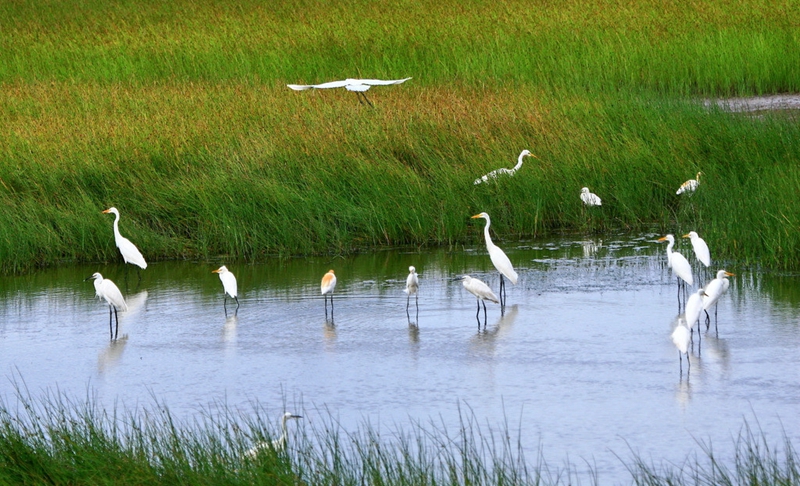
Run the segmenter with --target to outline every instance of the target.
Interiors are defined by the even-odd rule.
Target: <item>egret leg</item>
[[[374,108],[373,104],[369,101],[364,92],[359,92],[356,94],[358,94],[362,97],[358,99],[360,100],[362,98],[369,106]]]
[[[415,294],[415,301],[417,316],[419,311],[418,302],[418,294],[419,293]]]
[[[679,367],[680,373],[682,376],[682,354],[680,350],[678,350],[679,356]]]
[[[327,295],[325,294],[323,294],[325,308],[326,320],[328,315],[327,306]]]
[[[505,288],[504,279],[502,274],[500,274],[500,295],[501,307],[505,306]]]
[[[109,305],[109,324],[110,336],[110,340],[113,340],[113,329],[112,324],[113,312],[112,307],[113,306]]]
[[[410,293],[407,298],[407,305],[406,310],[408,319],[410,320],[409,308],[410,302]]]
[[[118,319],[118,312],[115,306],[114,308],[114,312],[116,323],[116,327],[114,337],[115,341],[116,340],[118,336],[118,328],[119,324]]]
[[[717,315],[718,304],[719,303],[715,304],[715,332],[717,339],[718,337],[718,333],[717,320],[718,322]]]
[[[224,299],[223,304],[225,313],[227,316],[226,300],[227,302],[227,294],[224,294]]]
[[[484,329],[486,328],[487,318],[487,311],[485,303],[485,301],[483,301],[484,317]]]
[[[478,319],[479,327],[480,327],[479,315],[480,309],[480,299],[478,299],[476,300],[477,304],[476,319],[477,321]]]
[[[237,304],[237,312],[240,305],[238,299],[238,297],[234,297],[235,300]]]

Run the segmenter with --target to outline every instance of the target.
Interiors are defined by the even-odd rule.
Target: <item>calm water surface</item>
[[[365,422],[407,425],[413,420],[458,424],[458,409],[468,405],[480,422],[501,430],[503,419],[520,432],[530,461],[540,446],[549,465],[593,463],[602,483],[626,481],[629,477],[619,457],[628,458],[632,449],[646,458],[680,463],[688,454],[699,450],[696,440],[712,440],[716,453],[728,451],[745,420],[759,425],[774,444],[784,432],[800,446],[800,276],[757,273],[731,264],[724,268],[737,274],[719,305],[718,339],[713,324],[691,356],[691,375],[679,373],[678,355],[669,337],[678,313],[675,282],[665,265],[664,245],[654,242],[658,235],[502,243],[520,275],[517,286],[508,286],[508,305],[503,316],[498,305],[490,304],[487,328],[478,330],[475,299],[453,278],[464,273],[486,280],[496,291],[499,281],[482,244],[450,251],[387,251],[346,258],[308,258],[254,265],[229,263],[239,282],[241,307],[237,315],[224,315],[220,280],[211,272],[219,263],[152,263],[139,283],[133,271],[126,280],[122,265],[66,267],[0,280],[0,395],[9,401],[22,380],[34,396],[56,388],[80,400],[90,389],[104,406],[152,407],[154,397],[187,420],[216,401],[247,410],[257,402],[277,417],[287,402],[314,421],[325,407],[351,431]],[[94,298],[94,286],[82,279],[96,271],[120,284],[131,310],[120,314],[120,340],[109,344],[107,306]],[[418,316],[406,317],[403,289],[408,265],[416,266],[421,282]],[[318,282],[330,267],[337,273],[334,322],[326,319]],[[686,242],[677,249],[689,257],[692,249]]]

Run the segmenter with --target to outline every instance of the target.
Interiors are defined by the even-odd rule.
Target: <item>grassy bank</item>
[[[520,438],[513,439],[508,426],[498,432],[478,425],[478,419],[464,411],[459,428],[454,432],[434,423],[383,433],[368,422],[356,431],[346,431],[330,416],[317,425],[302,419],[289,435],[285,452],[267,448],[253,458],[246,453],[256,442],[275,438],[280,432],[259,408],[248,414],[220,406],[206,411],[191,423],[178,422],[162,404],[152,410],[100,410],[92,399],[76,402],[61,394],[49,394],[39,399],[18,396],[12,403],[0,402],[0,484],[257,484],[430,485],[573,484],[581,482],[578,469],[569,463],[557,468],[548,466],[539,450],[534,464],[526,460]],[[788,438],[778,445],[771,445],[764,436],[745,425],[734,444],[733,453],[715,451],[709,443],[701,444],[701,455],[691,455],[679,466],[636,457],[619,459],[627,466],[633,484],[709,485],[728,484],[796,484],[800,479],[797,454]],[[606,482],[591,469],[587,474],[596,485]]]
[[[472,2],[468,4],[404,2],[302,2],[276,6],[255,2],[74,2],[8,3],[0,7],[0,268],[7,272],[62,261],[116,260],[110,218],[99,211],[113,205],[122,211],[121,229],[149,259],[224,256],[251,260],[274,254],[339,253],[388,244],[446,244],[479,239],[478,229],[467,217],[483,210],[491,214],[498,235],[509,238],[559,231],[591,231],[659,225],[674,234],[697,230],[710,244],[715,257],[782,267],[800,267],[800,201],[800,131],[794,118],[778,114],[736,115],[704,107],[699,98],[800,91],[800,8],[793,2],[708,2],[692,5],[639,2],[623,4],[603,0],[587,3]],[[369,91],[375,110],[361,105],[346,91],[292,93],[285,83],[309,83],[354,76],[415,79],[404,85]],[[472,186],[473,179],[492,169],[512,166],[523,147],[537,153],[514,178],[492,185]],[[692,198],[676,198],[675,189],[699,170],[705,173],[701,190]],[[588,214],[580,205],[578,191],[586,185],[603,198],[604,207]]]

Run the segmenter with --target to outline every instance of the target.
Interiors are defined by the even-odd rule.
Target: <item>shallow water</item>
[[[720,300],[717,338],[713,323],[691,355],[691,372],[679,372],[678,353],[669,339],[678,311],[676,284],[665,264],[664,245],[654,241],[659,234],[638,237],[501,243],[521,276],[518,284],[508,287],[508,305],[503,316],[498,305],[489,304],[487,327],[478,330],[475,299],[453,277],[467,273],[487,281],[496,291],[499,284],[482,242],[473,247],[430,251],[384,251],[355,257],[297,259],[253,265],[229,263],[239,282],[241,306],[236,316],[224,314],[220,280],[211,272],[218,264],[180,262],[152,263],[139,282],[135,271],[126,276],[120,265],[59,268],[0,281],[0,394],[8,401],[22,381],[33,396],[56,388],[80,399],[90,389],[104,406],[152,407],[154,398],[168,405],[178,418],[190,418],[215,401],[246,410],[256,401],[277,417],[287,402],[313,421],[330,412],[349,430],[365,423],[410,424],[412,420],[458,424],[459,407],[470,407],[480,423],[500,429],[505,419],[514,433],[519,428],[528,459],[533,461],[540,446],[550,466],[569,460],[580,468],[590,462],[603,484],[629,481],[623,462],[634,450],[645,458],[680,464],[687,454],[699,451],[696,440],[712,440],[716,452],[725,453],[745,422],[757,423],[775,445],[785,430],[796,446],[800,443],[797,415],[800,403],[800,276],[757,273],[732,266],[731,290]],[[131,310],[120,314],[120,339],[109,343],[107,306],[94,298],[93,285],[82,280],[96,270],[120,284]],[[407,322],[403,289],[408,265],[415,265],[420,277],[419,314]],[[330,267],[338,276],[333,324],[325,315],[318,282]],[[677,248],[689,257],[690,244]]]

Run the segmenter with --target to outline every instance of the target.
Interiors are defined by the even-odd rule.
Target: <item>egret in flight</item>
[[[683,238],[690,238],[691,243],[696,257],[705,267],[709,267],[711,263],[710,251],[705,241],[694,231],[691,231],[687,234],[683,235]]]
[[[506,298],[505,291],[505,286],[503,276],[507,277],[514,285],[517,283],[518,277],[509,259],[502,249],[493,244],[490,235],[489,230],[491,222],[488,214],[483,212],[473,216],[470,219],[482,218],[486,220],[486,224],[484,228],[484,233],[486,245],[491,260],[496,269],[500,272],[500,292],[501,306],[504,306]]]
[[[522,166],[524,157],[528,156],[530,157],[539,158],[526,149],[522,151],[518,157],[517,164],[511,169],[501,168],[488,173],[480,178],[475,180],[474,183],[476,185],[487,182],[491,179],[493,180],[497,178],[498,175],[503,174],[513,176],[517,170],[519,170]]]
[[[91,276],[86,278],[85,281],[93,279],[97,297],[104,299],[109,306],[109,324],[111,340],[114,340],[118,334],[118,310],[126,311],[128,307],[118,287],[110,279],[104,279],[100,273],[96,272]],[[116,333],[112,328],[112,313],[116,320]]]
[[[688,351],[691,337],[689,328],[685,324],[685,320],[679,318],[677,326],[671,335],[672,340],[679,352],[679,364],[681,373],[682,375],[682,355],[686,353],[688,372],[690,371],[690,364]]]
[[[408,294],[407,303],[407,315],[410,320],[409,310],[408,312],[410,301],[410,296],[415,294],[415,300],[417,312],[418,314],[418,294],[419,282],[415,267],[410,265],[409,270],[409,274],[406,281],[406,287],[403,291]]]
[[[703,309],[707,312],[713,306],[715,306],[715,331],[718,331],[716,323],[717,313],[716,307],[721,296],[728,290],[730,283],[727,277],[730,276],[735,276],[735,274],[727,272],[726,270],[719,270],[716,275],[716,278],[711,281],[706,287],[706,295],[703,300]],[[710,326],[710,318],[707,327]]]
[[[657,241],[669,241],[666,251],[668,260],[668,265],[676,276],[678,281],[678,291],[679,305],[680,301],[681,279],[688,285],[693,285],[693,278],[690,264],[682,254],[672,251],[675,241],[673,234],[668,234]]]
[[[237,312],[239,307],[237,286],[237,282],[233,273],[231,272],[223,265],[217,269],[212,271],[212,273],[217,273],[223,285],[224,305],[225,312],[227,313],[226,305],[227,297],[229,296],[235,300],[237,304]]]
[[[270,448],[277,452],[285,450],[288,435],[287,430],[287,421],[291,419],[297,419],[302,418],[302,416],[293,414],[287,411],[282,417],[281,423],[282,433],[280,437],[270,442],[259,442],[245,453],[246,457],[253,459],[262,451]]]
[[[105,214],[111,213],[115,215],[115,219],[113,225],[116,246],[119,248],[125,263],[130,263],[143,269],[147,269],[147,263],[139,250],[131,241],[121,235],[119,229],[120,212],[114,207],[108,209],[101,212]]]
[[[485,303],[486,300],[496,303],[500,303],[499,299],[493,292],[487,284],[477,278],[473,278],[467,274],[462,277],[462,283],[463,287],[477,298],[477,305],[476,320],[477,318],[480,326],[479,315],[481,304],[483,301],[484,317],[484,326],[487,318],[487,313]]]
[[[327,317],[327,294],[330,294],[331,312],[333,312],[333,294],[337,281],[333,268],[324,275],[321,281],[321,294],[323,295],[325,302],[325,311]]]
[[[409,77],[404,79],[392,80],[366,79],[349,79],[338,81],[334,81],[313,85],[304,85],[288,84],[287,86],[293,90],[300,91],[310,89],[315,89],[344,88],[349,91],[355,92],[361,103],[363,104],[362,99],[367,102],[370,106],[374,105],[366,98],[365,93],[372,86],[379,86],[400,84],[413,78]]]
[[[581,199],[586,206],[598,206],[602,205],[601,200],[597,195],[589,191],[588,187],[582,187],[580,195]]]
[[[683,193],[693,194],[699,186],[700,182],[700,176],[704,173],[698,172],[695,179],[688,180],[681,185],[676,192],[677,196]]]

